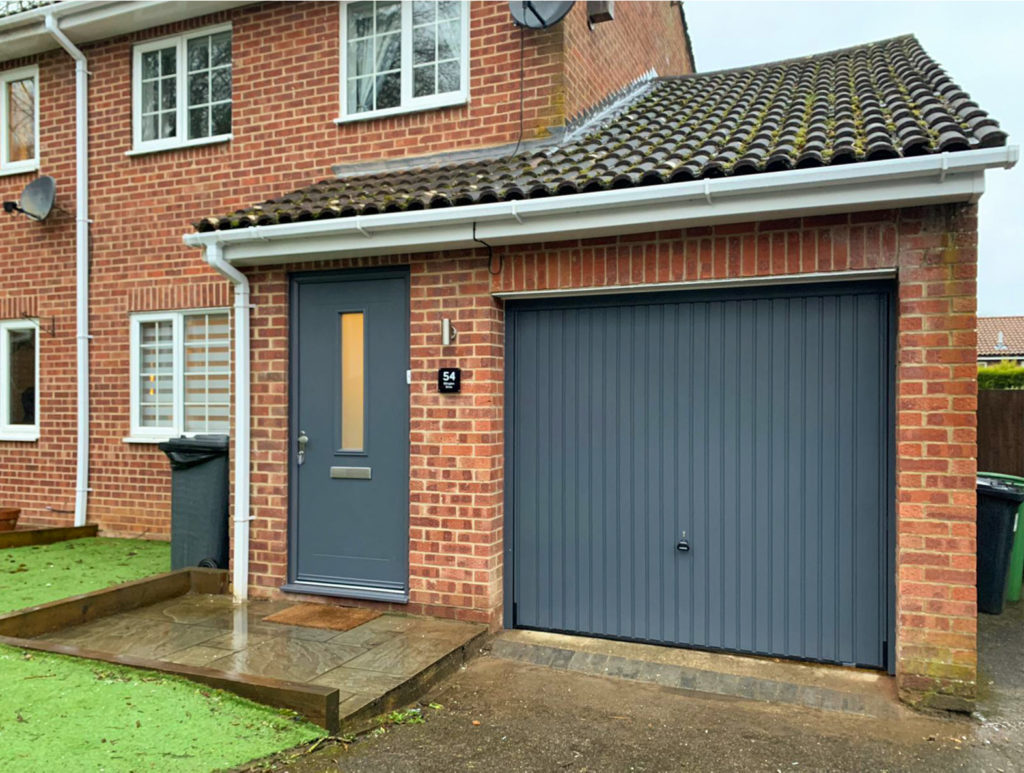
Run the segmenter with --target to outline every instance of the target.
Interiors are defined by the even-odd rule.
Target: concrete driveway
[[[336,745],[293,760],[282,758],[251,770],[291,771],[295,773],[409,771],[640,771],[968,771],[983,773],[1024,772],[1024,603],[998,618],[983,616],[981,626],[984,695],[976,718],[906,714],[901,719],[879,719],[788,705],[706,695],[644,683],[577,673],[483,655],[430,693],[421,704],[426,723],[390,727],[385,734],[366,736],[345,748]],[[444,708],[429,709],[430,701]]]

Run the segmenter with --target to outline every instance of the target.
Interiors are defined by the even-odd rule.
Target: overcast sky
[[[709,71],[802,56],[913,32],[925,49],[981,107],[999,121],[1011,144],[1024,144],[1024,2],[949,1],[893,2],[884,1],[832,2],[805,0],[750,2],[719,0],[686,0],[684,7],[698,71]],[[980,202],[979,315],[1024,315],[1024,162],[1012,170],[986,171],[986,191]]]

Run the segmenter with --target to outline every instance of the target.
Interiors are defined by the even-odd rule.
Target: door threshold
[[[881,672],[805,663],[768,658],[697,651],[665,646],[518,629],[501,631],[492,641],[492,654],[497,657],[600,676],[652,683],[666,687],[754,700],[793,704],[831,711],[887,718],[903,717],[908,710],[901,707],[897,699],[894,679]]]
[[[387,602],[404,604],[409,602],[408,591],[345,585],[334,585],[314,583],[290,582],[279,587],[282,592],[302,594]]]

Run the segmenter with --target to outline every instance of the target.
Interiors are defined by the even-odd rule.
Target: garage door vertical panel
[[[806,581],[813,584],[812,602],[805,615],[805,650],[810,658],[837,661],[836,636],[844,614],[836,603],[844,569],[842,565],[848,538],[843,532],[844,511],[847,506],[844,490],[849,468],[853,461],[843,440],[852,431],[850,390],[853,385],[843,334],[856,322],[849,313],[852,304],[845,303],[849,298],[827,296],[808,299],[809,314],[806,321],[807,357],[807,394],[814,411],[803,425],[808,453],[803,477],[815,494],[806,501],[804,517],[808,524],[813,524],[816,541],[809,541],[802,559],[808,568]]]
[[[853,623],[854,659],[860,662],[863,653],[876,653],[877,658],[862,661],[881,665],[887,656],[878,642],[886,640],[888,610],[886,588],[887,581],[885,555],[887,538],[884,518],[880,521],[878,515],[887,513],[889,505],[889,473],[891,441],[888,412],[876,407],[889,405],[891,353],[887,347],[878,352],[878,341],[887,341],[890,312],[889,297],[883,294],[858,296],[858,342],[855,367],[861,382],[856,457],[865,461],[858,468],[859,476],[854,486],[856,501],[853,517],[855,526],[855,607],[851,612]]]
[[[689,485],[689,510],[679,507],[683,530],[689,524],[688,535],[693,545],[701,544],[703,549],[692,551],[687,562],[690,583],[689,592],[692,614],[684,626],[693,632],[689,641],[698,646],[706,646],[709,639],[709,622],[710,612],[707,595],[704,590],[710,579],[710,555],[708,489],[707,471],[708,461],[708,426],[709,420],[708,399],[709,385],[707,363],[709,333],[709,305],[704,303],[689,304],[691,325],[689,336],[692,359],[688,365],[690,380],[690,402],[689,419],[692,433],[683,439],[688,445],[690,463],[684,473]]]
[[[757,582],[764,566],[756,548],[756,488],[759,463],[757,441],[757,391],[758,375],[753,367],[757,329],[757,300],[743,300],[739,307],[738,345],[736,349],[736,386],[739,408],[738,439],[740,468],[747,484],[737,486],[737,521],[739,554],[738,599],[740,614],[737,650],[755,651],[757,647],[757,628],[760,621],[757,606]]]
[[[511,354],[516,364],[513,375],[512,392],[516,397],[514,405],[515,431],[510,435],[514,473],[508,481],[516,507],[516,513],[513,524],[513,539],[515,550],[514,587],[513,591],[516,604],[524,608],[536,607],[540,571],[538,551],[540,536],[535,504],[539,472],[536,455],[537,436],[535,430],[539,408],[537,402],[527,397],[537,386],[536,363],[539,343],[537,315],[523,315],[517,319]]]
[[[771,441],[772,397],[772,381],[771,377],[773,357],[772,342],[773,330],[771,325],[773,301],[758,299],[754,311],[756,323],[752,338],[753,353],[749,361],[749,372],[753,395],[753,421],[751,426],[754,466],[750,499],[750,513],[752,521],[752,542],[756,567],[751,594],[754,600],[754,644],[750,651],[773,652],[772,636],[773,632],[772,586],[776,579],[776,571],[781,565],[777,550],[775,531],[772,519],[773,450]]]
[[[830,574],[823,572],[823,568],[835,562],[829,534],[832,524],[819,516],[827,505],[828,483],[822,476],[821,456],[825,452],[823,434],[829,434],[822,424],[824,415],[822,387],[828,359],[823,346],[824,300],[820,297],[793,299],[794,313],[790,334],[794,353],[800,353],[790,360],[791,383],[799,383],[800,405],[795,407],[789,432],[794,442],[794,453],[789,462],[789,477],[802,534],[801,551],[794,558],[794,563],[803,569],[800,574],[801,598],[793,600],[795,627],[799,637],[794,644],[795,650],[808,653],[807,657],[820,657],[822,650],[821,633],[824,619],[832,613],[825,600],[831,597]]]

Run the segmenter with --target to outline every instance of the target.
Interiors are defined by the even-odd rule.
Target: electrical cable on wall
[[[519,117],[519,132],[515,148],[508,158],[514,157],[518,152],[520,148],[524,133],[524,55],[525,27],[520,27],[520,69],[519,100],[520,104]]]
[[[499,253],[498,260],[498,266],[497,271],[493,270],[494,258],[494,251],[492,245],[477,237],[476,230],[478,225],[474,220],[473,227],[473,232],[472,237],[474,241],[484,246],[488,249],[488,271],[491,276],[497,276],[502,272],[504,255]]]

